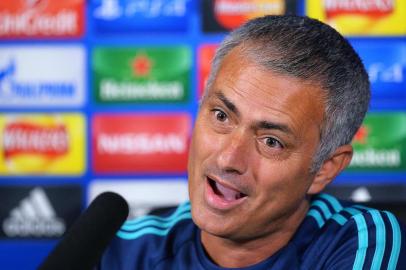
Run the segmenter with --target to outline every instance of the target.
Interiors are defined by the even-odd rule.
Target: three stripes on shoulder
[[[375,249],[371,269],[380,269],[384,255],[386,249],[391,249],[388,265],[388,269],[395,269],[399,257],[401,246],[401,231],[400,226],[395,216],[391,213],[387,211],[380,211],[359,205],[344,208],[336,198],[327,194],[320,194],[312,201],[308,215],[315,219],[319,228],[323,227],[328,220],[333,220],[342,226],[352,218],[355,222],[358,233],[358,246],[353,269],[362,269],[365,262],[369,245],[369,239],[375,238]],[[366,214],[369,214],[375,226],[375,234],[371,235],[372,231],[368,230],[367,222],[371,220]],[[386,242],[388,232],[391,233],[392,244],[390,248]],[[383,219],[387,220],[391,228],[387,228]]]
[[[168,234],[171,229],[179,222],[183,220],[191,218],[190,203],[186,202],[187,203],[182,204],[176,209],[174,213],[167,217],[161,217],[149,215],[127,221],[124,224],[117,233],[117,236],[123,239],[129,240],[133,240],[138,238],[144,235],[151,234],[160,236],[164,236]]]

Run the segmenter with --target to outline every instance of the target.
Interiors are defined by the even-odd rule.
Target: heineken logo
[[[368,145],[368,135],[372,133],[370,127],[364,124],[359,129],[355,135],[353,141],[354,145],[359,145],[364,148],[359,148],[354,152],[351,164],[352,167],[398,167],[401,163],[401,157],[399,149],[376,149]]]
[[[355,152],[352,159],[351,166],[356,167],[356,166],[361,167],[397,167],[401,165],[401,155],[399,150],[395,149],[391,149],[385,150],[387,149],[380,150],[371,148],[369,149],[361,150]]]
[[[182,47],[171,47],[169,48],[96,48],[93,56],[94,84],[94,91],[96,100],[103,103],[122,102],[176,102],[185,101],[188,96],[190,74],[192,65],[190,60],[191,56],[189,49]]]
[[[406,114],[402,113],[369,113],[365,119],[363,124],[356,133],[352,142],[353,144],[354,151],[351,163],[349,167],[350,170],[406,170],[406,165],[405,161],[406,157]]]
[[[112,80],[105,80],[101,81],[100,90],[100,96],[102,100],[107,101],[117,101],[140,100],[144,99],[153,100],[177,100],[181,99],[184,93],[183,87],[180,83],[176,82],[169,82],[165,83],[151,82],[142,83],[132,82],[123,82]]]
[[[152,62],[148,56],[144,54],[136,55],[132,62],[133,74],[137,77],[144,77],[149,75],[152,67]]]

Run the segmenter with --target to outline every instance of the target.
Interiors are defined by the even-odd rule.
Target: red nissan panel
[[[97,173],[186,173],[188,148],[191,129],[191,118],[189,114],[185,113],[176,113],[172,114],[102,114],[96,115],[93,119],[92,149],[93,157],[93,170]]]

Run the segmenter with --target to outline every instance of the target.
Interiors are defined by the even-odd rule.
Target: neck
[[[202,243],[209,257],[219,266],[229,268],[238,268],[251,266],[265,260],[287,245],[305,217],[309,206],[307,202],[302,204],[297,211],[282,221],[274,222],[279,224],[271,224],[275,228],[270,230],[270,232],[265,235],[252,239],[240,241],[213,235],[205,231],[202,231],[201,236]]]

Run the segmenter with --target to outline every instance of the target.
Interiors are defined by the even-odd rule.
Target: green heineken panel
[[[190,85],[189,81],[190,77],[192,62],[192,58],[190,49],[184,46],[179,46],[175,47],[151,47],[147,48],[109,47],[98,47],[94,49],[92,57],[93,85],[93,92],[97,103],[158,103],[181,102],[187,101],[190,91]]]
[[[369,113],[354,138],[352,144],[354,148],[354,153],[352,161],[347,171],[402,171],[406,170],[406,113],[384,113]]]

